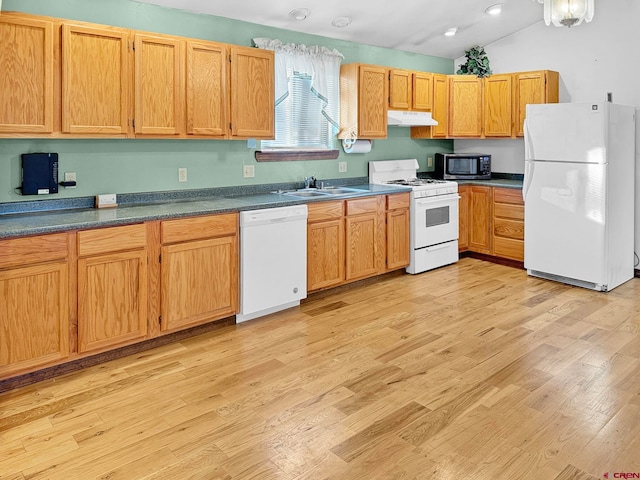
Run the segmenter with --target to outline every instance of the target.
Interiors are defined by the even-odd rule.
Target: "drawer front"
[[[342,218],[344,209],[342,201],[332,201],[326,202],[312,203],[308,204],[308,222],[312,222]]]
[[[410,202],[410,193],[404,193],[400,194],[387,195],[387,210],[402,209],[409,208]]]
[[[520,205],[524,204],[522,196],[522,190],[518,188],[504,188],[494,187],[494,202],[499,203],[507,203]]]
[[[10,239],[0,241],[0,268],[5,268],[35,264],[64,259],[68,256],[68,233]]]
[[[376,213],[377,209],[377,197],[367,197],[367,198],[348,200],[346,202],[346,216],[372,213]]]
[[[166,244],[217,237],[233,235],[237,234],[238,222],[238,216],[236,213],[228,214],[205,216],[163,221],[161,224],[161,235],[162,243]]]
[[[519,261],[524,261],[524,241],[508,238],[498,237],[494,237],[494,254],[497,256]]]
[[[515,239],[520,240],[524,240],[524,223],[520,221],[508,220],[506,219],[496,218],[494,222],[494,237],[502,237]]]
[[[494,216],[497,217],[506,218],[515,220],[524,221],[524,207],[525,206],[521,205],[502,203],[495,203],[494,206]]]
[[[78,255],[82,257],[105,253],[145,248],[147,243],[146,234],[146,226],[143,224],[137,224],[118,227],[113,227],[101,229],[82,231],[78,232]]]

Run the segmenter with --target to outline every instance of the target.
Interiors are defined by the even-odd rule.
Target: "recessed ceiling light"
[[[305,8],[298,8],[289,12],[289,16],[294,19],[298,21],[300,21],[304,20],[309,16],[311,12],[309,9]]]
[[[485,9],[485,13],[486,13],[493,16],[499,15],[501,12],[503,4],[498,3],[500,4],[496,4],[492,5]]]
[[[453,27],[451,28],[450,28],[444,32],[444,35],[450,37],[456,35],[457,31],[458,31],[458,27]]]
[[[348,26],[352,21],[353,20],[349,17],[344,16],[346,17],[338,17],[333,20],[332,23],[333,26],[338,28],[342,28]]]

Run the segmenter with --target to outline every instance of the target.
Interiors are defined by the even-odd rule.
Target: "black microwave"
[[[448,153],[435,153],[435,176],[439,178],[456,180],[471,179],[491,179],[491,155],[471,153],[464,154]]]

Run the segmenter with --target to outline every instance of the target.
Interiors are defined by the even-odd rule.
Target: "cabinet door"
[[[146,249],[100,255],[78,259],[78,332],[79,352],[86,352],[124,344],[145,337],[147,332],[147,258]]]
[[[449,76],[449,118],[448,133],[449,137],[479,137],[482,133],[482,80],[472,75],[458,75],[456,76]]]
[[[470,212],[471,219],[469,237],[469,249],[479,253],[492,254],[491,243],[492,195],[492,188],[481,186],[470,186]]]
[[[433,74],[424,72],[414,72],[412,76],[413,82],[413,87],[412,110],[419,111],[428,111],[432,110],[433,104]]]
[[[531,72],[520,72],[516,74],[516,109],[515,120],[517,121],[516,128],[516,136],[524,136],[524,121],[526,114],[526,104],[553,103],[557,103],[559,99],[559,77],[557,72],[551,71],[535,71]]]
[[[9,133],[51,133],[53,129],[53,61],[54,57],[53,44],[54,27],[51,22],[0,14],[0,134]]]
[[[68,269],[66,261],[0,271],[0,375],[34,367],[57,361],[68,356],[69,333],[68,282]]]
[[[231,134],[235,137],[244,137],[272,139],[275,134],[275,114],[274,55],[272,51],[243,47],[234,47],[230,48],[231,54]]]
[[[412,100],[412,76],[410,71],[391,69],[389,72],[389,108],[396,110],[408,110],[411,108]]]
[[[409,208],[388,211],[386,217],[386,239],[387,243],[386,247],[387,255],[387,270],[391,270],[399,268],[406,267],[410,262],[410,230],[409,223],[410,221]]]
[[[344,281],[344,224],[342,218],[308,224],[307,233],[307,289],[311,291],[339,284]]]
[[[172,330],[196,325],[235,314],[237,310],[238,295],[237,236],[229,236],[220,238],[189,242],[162,247],[161,280],[162,289],[161,300],[162,330]]]
[[[388,86],[386,68],[369,65],[360,65],[359,72],[358,111],[359,138],[387,138],[387,118]]]
[[[212,43],[187,41],[186,74],[187,118],[187,135],[198,135],[223,136],[227,133],[226,106],[227,101],[226,90],[226,57],[224,45]]]
[[[153,135],[178,135],[184,131],[184,67],[183,42],[179,38],[135,34],[135,133]]]
[[[470,224],[471,220],[470,213],[470,186],[459,186],[458,192],[460,197],[459,204],[459,234],[458,243],[459,251],[465,251],[469,249],[469,244]]]
[[[433,94],[432,117],[439,122],[437,126],[417,127],[411,127],[411,138],[447,138],[448,134],[448,107],[449,103],[448,96],[448,76],[439,74],[433,74]]]
[[[117,29],[97,28],[66,24],[62,28],[62,129],[63,133],[122,135],[126,135],[128,131],[130,84],[130,70],[129,37],[127,32]]]
[[[510,137],[512,134],[513,120],[513,89],[512,87],[513,79],[512,75],[507,74],[503,75],[493,75],[484,79],[484,135],[487,137]]]
[[[346,217],[345,227],[346,247],[346,268],[345,277],[347,281],[351,280],[368,277],[378,273],[377,256],[377,215],[373,213]]]

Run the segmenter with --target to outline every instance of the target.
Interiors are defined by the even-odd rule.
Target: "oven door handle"
[[[453,200],[459,200],[461,197],[457,194],[446,194],[448,195],[443,195],[431,197],[420,198],[415,200],[417,206],[427,205],[436,203],[440,203]]]

